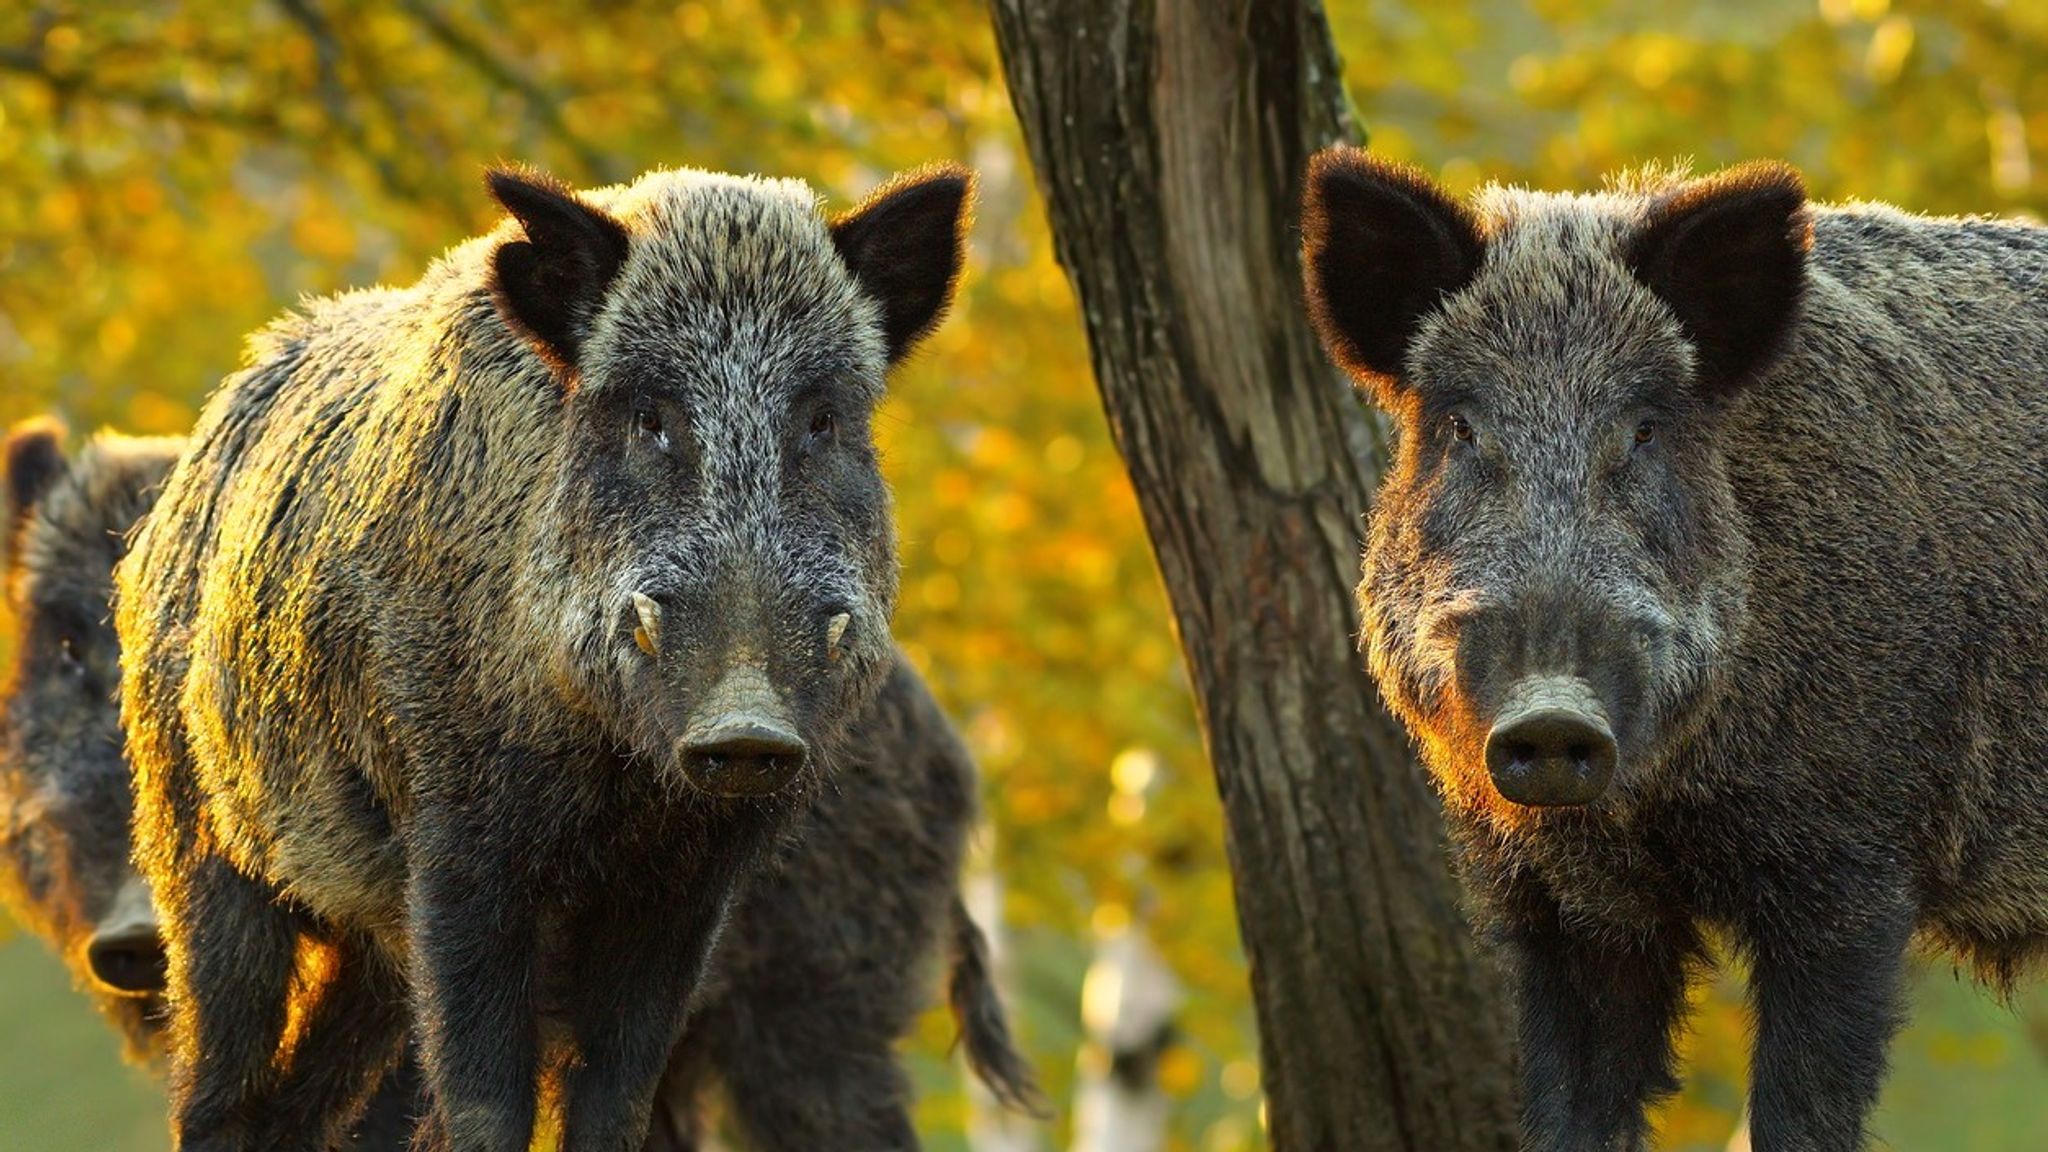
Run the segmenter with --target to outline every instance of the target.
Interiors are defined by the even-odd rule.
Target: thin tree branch
[[[616,182],[624,177],[614,158],[598,149],[568,126],[559,109],[563,98],[497,55],[488,45],[459,28],[428,0],[400,0],[399,7],[416,21],[433,40],[488,81],[517,95],[527,107],[528,113],[544,132],[575,157],[585,174],[601,182]]]

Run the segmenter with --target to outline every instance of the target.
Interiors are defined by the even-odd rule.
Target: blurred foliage
[[[491,0],[16,3],[0,13],[0,421],[55,407],[77,427],[182,432],[249,332],[301,295],[414,277],[436,253],[491,221],[478,174],[493,160],[527,161],[588,185],[675,163],[804,177],[842,206],[894,170],[945,157],[981,170],[982,198],[964,299],[923,355],[897,378],[881,431],[899,501],[906,580],[897,631],[980,755],[1010,937],[1014,1008],[1055,1100],[1066,1098],[1079,1049],[1079,980],[1095,936],[1142,922],[1188,988],[1183,1044],[1161,1069],[1178,1108],[1174,1148],[1217,1152],[1258,1146],[1256,1047],[1213,794],[1167,614],[1133,501],[1099,413],[1072,298],[1053,257],[980,5],[966,0],[698,0],[577,4]],[[1704,166],[1775,154],[1803,166],[1819,196],[1882,198],[1927,211],[2040,211],[2048,185],[2048,6],[2014,0],[1678,0],[1649,9],[1617,0],[1327,0],[1353,95],[1379,149],[1420,162],[1460,189],[1490,177],[1580,189],[1620,166],[1690,154]],[[1950,1093],[1949,1082],[2039,1084],[2045,1067],[2016,1022],[1939,971],[1929,1010],[1901,1046],[1898,1119],[1973,1105],[1971,1143],[1906,1141],[1909,1147],[2016,1149],[2048,1119],[2038,1091]],[[1692,1087],[1662,1118],[1673,1147],[1714,1147],[1739,1109],[1746,1039],[1738,985],[1727,979],[1701,987]],[[933,1148],[960,1148],[965,1105],[943,1015],[934,1012],[912,1046]],[[99,1065],[40,1091],[88,1091]],[[0,1141],[23,1109],[0,1087]],[[0,989],[0,999],[50,995],[44,984]]]

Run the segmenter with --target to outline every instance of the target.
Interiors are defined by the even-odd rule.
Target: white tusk
[[[850,613],[839,613],[828,621],[827,638],[828,659],[835,661],[842,655],[839,645],[851,622]]]
[[[660,636],[661,608],[658,603],[648,596],[636,591],[631,597],[639,622],[634,631],[635,643],[649,656],[657,656]]]

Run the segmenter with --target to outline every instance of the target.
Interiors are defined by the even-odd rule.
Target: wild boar
[[[1902,1009],[1903,956],[1916,932],[2005,984],[2048,938],[2048,535],[2048,230],[2015,221],[1924,218],[1876,204],[1815,206],[1792,168],[1757,162],[1697,180],[1651,171],[1589,196],[1489,188],[1465,205],[1405,166],[1342,148],[1318,156],[1307,178],[1304,259],[1308,304],[1329,350],[1393,419],[1399,445],[1370,520],[1359,600],[1370,668],[1437,781],[1481,919],[1509,957],[1519,998],[1529,1148],[1640,1148],[1646,1103],[1675,1089],[1672,1042],[1708,928],[1723,930],[1749,961],[1756,1023],[1751,1129],[1758,1149],[1857,1149]]]
[[[885,372],[941,317],[960,267],[971,181],[964,169],[935,168],[900,178],[828,225],[803,184],[687,171],[655,172],[628,186],[580,193],[534,173],[495,172],[489,183],[512,219],[441,258],[416,285],[317,300],[253,341],[247,366],[214,396],[116,578],[125,728],[137,789],[137,849],[166,931],[173,1021],[173,1129],[185,1149],[320,1148],[398,1053],[410,1009],[433,1106],[416,1140],[423,1149],[526,1149],[543,1071],[556,1076],[568,1149],[638,1149],[661,1075],[735,889],[804,810],[893,664],[894,531],[870,431]],[[292,999],[292,954],[307,940],[330,953],[333,977],[313,1002]]]
[[[7,600],[16,626],[17,648],[0,716],[0,887],[15,918],[50,944],[123,1037],[129,1057],[143,1061],[154,1051],[164,972],[164,956],[147,887],[130,863],[131,792],[116,705],[120,653],[107,608],[112,575],[127,529],[145,509],[178,453],[178,441],[102,434],[67,460],[59,423],[41,419],[16,426],[5,441],[5,521],[0,526]]]
[[[1025,1111],[1039,1107],[1032,1073],[1014,1047],[988,964],[985,940],[958,895],[959,871],[976,807],[974,762],[922,680],[899,656],[877,701],[857,722],[832,781],[773,864],[756,876],[734,912],[664,1087],[677,1149],[696,1148],[695,1104],[708,1081],[721,1084],[743,1147],[753,1152],[798,1152],[826,1148],[858,1152],[896,1152],[921,1147],[910,1114],[910,1083],[894,1049],[929,1002],[931,958],[949,956],[949,999],[968,1064],[1000,1101]]]

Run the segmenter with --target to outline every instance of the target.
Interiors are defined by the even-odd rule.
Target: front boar
[[[526,1149],[542,1073],[556,1076],[567,1149],[637,1149],[657,1083],[735,887],[802,810],[889,670],[896,577],[893,526],[870,432],[885,373],[941,316],[959,268],[970,178],[955,168],[903,177],[828,226],[803,184],[681,171],[581,194],[534,174],[493,173],[492,190],[514,218],[442,258],[416,286],[319,300],[254,341],[250,365],[216,393],[116,579],[125,722],[137,789],[137,851],[164,920],[173,1015],[173,1131],[184,1150],[324,1148],[400,1048],[411,1006],[432,1106],[416,1139],[426,1149]],[[294,997],[295,955],[312,951],[331,975],[320,995]]]
[[[1493,188],[1462,206],[1416,172],[1342,148],[1319,156],[1308,177],[1304,268],[1312,313],[1329,348],[1395,421],[1399,446],[1372,517],[1359,596],[1370,666],[1438,782],[1480,914],[1510,958],[1520,1001],[1526,1137],[1532,1149],[1635,1149],[1645,1142],[1644,1104],[1675,1089],[1672,1043],[1708,927],[1725,931],[1750,961],[1756,1028],[1750,1120],[1757,1149],[1858,1149],[1902,1010],[1902,959],[1916,930],[2005,984],[2048,938],[2048,524],[2048,231],[2016,222],[1919,218],[1880,206],[1812,207],[1790,168],[1756,163],[1697,181],[1650,173],[1587,197]]]

